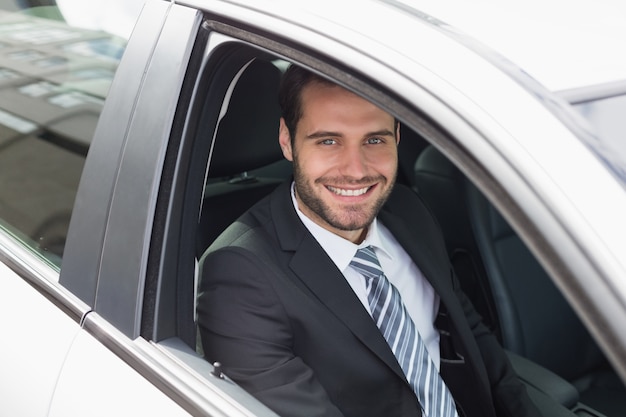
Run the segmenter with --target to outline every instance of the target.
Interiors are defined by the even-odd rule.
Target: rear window
[[[100,29],[96,30],[74,26],[66,20],[61,9],[55,6],[21,8],[27,1],[0,2],[0,233],[10,234],[18,243],[27,246],[56,268],[60,267],[74,201],[86,156],[109,88],[126,44],[125,38]]]

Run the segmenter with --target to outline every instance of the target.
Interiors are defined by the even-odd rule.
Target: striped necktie
[[[458,417],[452,396],[431,359],[426,347],[406,309],[397,290],[389,281],[383,273],[373,247],[369,246],[358,250],[350,265],[365,277],[366,283],[367,296],[372,316],[382,334],[391,348],[416,395],[420,403],[425,417]]]

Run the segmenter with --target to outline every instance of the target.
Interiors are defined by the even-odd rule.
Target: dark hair
[[[291,64],[284,73],[281,80],[279,92],[279,102],[281,109],[281,113],[289,132],[292,141],[294,140],[296,132],[296,127],[298,122],[302,116],[302,106],[301,93],[306,86],[313,83],[318,83],[323,85],[332,86],[336,84],[308,70],[294,64]]]
[[[310,84],[315,83],[325,86],[338,86],[335,83],[302,67],[291,64],[284,73],[281,80],[279,92],[279,102],[281,109],[281,115],[285,121],[286,126],[289,132],[292,144],[296,134],[296,127],[302,115],[302,92],[304,88]],[[398,120],[394,118],[394,129],[398,128]]]

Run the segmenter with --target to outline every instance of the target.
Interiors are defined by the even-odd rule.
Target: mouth
[[[326,188],[331,192],[339,196],[356,197],[366,194],[374,186],[369,186],[357,189],[348,189],[336,187],[328,186],[327,184]]]

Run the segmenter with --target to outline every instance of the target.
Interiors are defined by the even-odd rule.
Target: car
[[[626,412],[623,380],[626,376],[626,251],[626,147],[623,140],[626,77],[553,91],[485,44],[419,9],[419,2],[362,0],[357,7],[346,1],[147,0],[141,9],[132,30],[113,33],[107,26],[85,27],[55,2],[7,2],[0,12],[0,324],[5,333],[0,355],[0,414],[13,416],[156,415],[269,416],[275,414],[231,380],[218,363],[207,362],[197,341],[195,306],[199,258],[215,237],[255,202],[291,176],[291,166],[282,158],[277,141],[279,111],[275,99],[278,80],[288,64],[302,65],[364,97],[396,116],[402,127],[399,182],[413,188],[428,203],[440,225],[456,273],[485,320],[507,349],[514,367],[545,416],[617,416]]]

